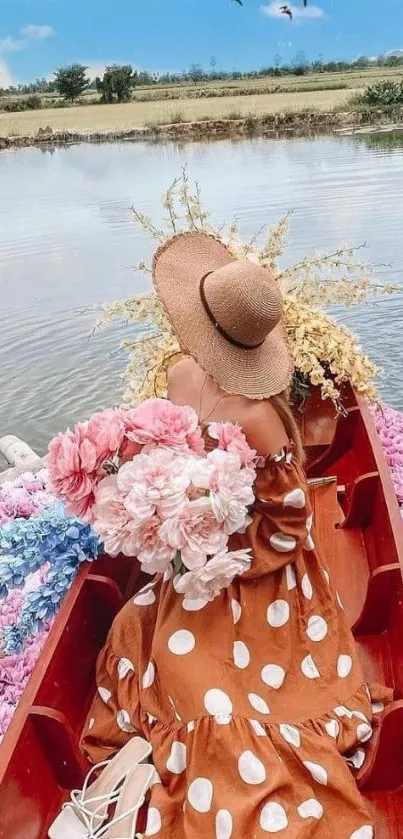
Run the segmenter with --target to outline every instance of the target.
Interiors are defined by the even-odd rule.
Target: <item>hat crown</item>
[[[282,299],[278,285],[270,271],[248,260],[237,260],[229,263],[206,274],[203,279],[202,298],[209,315],[217,327],[236,343],[252,348],[260,345],[280,322],[282,315]]]

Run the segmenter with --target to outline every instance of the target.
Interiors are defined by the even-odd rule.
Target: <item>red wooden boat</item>
[[[387,684],[395,689],[395,702],[381,715],[364,764],[358,775],[358,783],[372,810],[376,828],[376,839],[397,839],[403,835],[400,823],[403,805],[403,526],[387,466],[367,406],[347,387],[343,396],[347,415],[335,418],[333,406],[314,394],[302,413],[302,430],[308,457],[317,539],[328,560],[356,639],[367,681]],[[96,658],[114,616],[124,602],[144,581],[132,560],[122,557],[115,559],[105,558],[83,567],[67,595],[0,750],[0,839],[46,839],[48,827],[72,787],[80,786],[87,767],[78,749],[79,738],[94,691],[94,670]]]

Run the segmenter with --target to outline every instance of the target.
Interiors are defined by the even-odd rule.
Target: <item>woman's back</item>
[[[290,442],[282,421],[269,399],[261,400],[253,400],[242,395],[228,394],[206,374],[192,358],[185,358],[170,370],[168,378],[168,398],[177,405],[189,405],[195,410],[202,424],[214,422],[232,422],[241,425],[251,447],[257,450],[258,454],[265,457],[286,447]]]

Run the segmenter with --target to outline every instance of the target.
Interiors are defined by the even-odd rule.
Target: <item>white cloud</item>
[[[0,38],[0,54],[7,53],[15,52],[24,49],[26,45],[26,41],[21,39],[16,39],[11,36],[7,36],[4,38]]]
[[[287,5],[291,11],[294,19],[297,20],[307,20],[320,19],[325,16],[324,10],[318,6],[309,6],[305,7],[295,6],[291,4],[271,2],[267,5],[261,7],[262,12],[269,17],[288,20],[288,16],[281,11],[281,5]]]
[[[43,25],[27,24],[21,31],[22,36],[29,40],[45,40],[49,38],[54,36],[55,33],[53,28],[48,25]]]

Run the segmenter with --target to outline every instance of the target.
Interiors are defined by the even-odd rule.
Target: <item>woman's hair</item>
[[[280,418],[284,426],[287,435],[294,445],[294,450],[295,456],[298,462],[303,465],[305,461],[305,455],[301,435],[296,421],[291,408],[289,399],[288,392],[284,390],[281,394],[271,397],[270,401]]]

